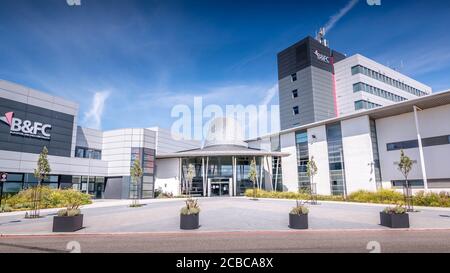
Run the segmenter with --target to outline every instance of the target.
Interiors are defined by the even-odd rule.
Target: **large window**
[[[386,76],[380,73],[363,66],[359,65],[358,65],[351,68],[352,75],[361,74],[363,74],[372,78],[383,82],[397,88],[410,93],[417,96],[422,96],[427,95],[427,93],[408,85],[404,83]]]
[[[360,92],[360,91],[372,94],[395,102],[399,102],[407,100],[406,98],[396,95],[392,93],[373,86],[360,82],[359,83],[355,83],[353,86],[353,91],[356,92]]]
[[[326,126],[327,139],[328,153],[329,166],[330,172],[331,193],[334,195],[341,195],[346,194],[345,183],[345,170],[343,154],[342,136],[340,123],[336,123],[334,124],[330,124]]]
[[[272,179],[273,189],[277,191],[283,191],[282,176],[282,164],[281,162],[282,158],[280,157],[273,157],[272,160]]]
[[[371,119],[370,122],[370,127],[371,137],[373,156],[373,160],[374,160],[372,164],[375,175],[376,185],[377,185],[377,189],[380,189],[382,186],[381,175],[380,160],[378,146],[377,134],[376,127],[376,123],[375,121]]]
[[[133,166],[136,159],[140,161],[143,172],[143,176],[139,188],[136,187],[136,183],[130,183],[129,197],[132,198],[139,195],[139,198],[154,198],[154,168],[155,154],[155,150],[147,148],[133,147],[131,150],[131,155],[130,168]]]
[[[75,150],[75,157],[82,158],[88,158],[101,160],[101,151],[99,150],[88,148],[83,147],[79,147],[77,146]]]
[[[370,109],[377,108],[375,107],[380,107],[381,105],[367,101],[363,100],[357,100],[359,101],[355,101],[355,110]]]
[[[426,138],[422,138],[422,143],[423,147],[428,147],[432,146],[445,145],[450,144],[450,135],[444,135],[446,136],[441,136]],[[387,151],[391,151],[405,149],[418,148],[418,140],[407,140],[409,141],[405,141],[390,143],[387,144]]]
[[[307,174],[307,164],[309,160],[308,139],[307,132],[308,131],[305,130],[296,132],[296,150],[297,154],[298,176],[298,181],[300,190],[310,189],[310,180]]]
[[[182,186],[181,184],[182,193],[186,193],[185,184],[184,184],[188,171],[189,166],[191,163],[194,167],[194,175],[193,179],[192,184],[191,194],[194,195],[202,196],[203,194],[203,177],[202,158],[200,157],[190,158],[182,159]]]

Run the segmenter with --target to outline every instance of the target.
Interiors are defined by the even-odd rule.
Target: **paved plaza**
[[[184,205],[184,201],[180,199],[169,199],[167,200],[144,200],[145,206],[138,208],[131,208],[127,206],[131,201],[103,202],[97,202],[82,209],[84,216],[84,228],[75,234],[107,233],[162,232],[184,232],[179,230],[179,210]],[[186,232],[199,232],[205,231],[212,232],[253,231],[289,231],[288,224],[288,213],[295,204],[295,200],[283,200],[261,199],[256,202],[243,197],[237,198],[199,198],[201,208],[200,219],[201,226],[199,230]],[[309,218],[310,230],[365,230],[388,229],[379,225],[379,213],[386,205],[320,202],[318,205],[311,205]],[[43,218],[37,219],[24,219],[23,213],[16,213],[0,215],[0,235],[39,234],[51,234],[52,226],[52,218],[56,210],[47,210],[42,212]],[[419,208],[418,211],[410,214],[411,229],[450,229],[450,209],[434,208]]]

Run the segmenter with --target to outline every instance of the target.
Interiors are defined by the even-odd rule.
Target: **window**
[[[297,98],[298,96],[298,90],[296,89],[292,91],[292,98]]]
[[[101,151],[99,150],[81,147],[76,147],[75,153],[75,157],[80,158],[88,158],[101,160]]]
[[[417,96],[423,96],[427,94],[426,92],[422,91],[421,91],[406,84],[381,74],[363,66],[359,65],[352,67],[351,70],[352,75],[356,75],[356,74],[360,73],[372,78],[383,82],[402,90]]]
[[[343,154],[342,136],[341,127],[340,123],[326,125],[327,143],[328,151],[329,169],[330,181],[331,193],[334,195],[341,195],[346,192],[345,185],[345,174],[344,176],[345,168]]]
[[[300,107],[296,106],[294,107],[293,108],[293,115],[298,115],[299,113],[299,108]]]
[[[297,81],[297,74],[295,73],[293,74],[291,74],[291,81],[293,82]]]
[[[425,138],[422,139],[422,143],[423,147],[437,146],[440,145],[446,145],[450,144],[450,135],[446,135],[448,136],[439,136],[435,137]],[[404,149],[418,148],[418,140],[407,140],[409,141],[404,141],[392,143],[388,143],[387,146],[387,151],[392,151]]]
[[[310,189],[310,180],[307,174],[307,165],[309,160],[308,139],[307,130],[297,131],[295,136],[296,138],[297,165],[298,175],[298,179],[299,189]]]
[[[363,100],[358,100],[360,101],[355,101],[355,110],[370,109],[377,108],[375,107],[380,107],[381,105],[367,101]]]
[[[361,91],[369,93],[386,99],[393,101],[402,101],[406,100],[406,98],[398,96],[394,94],[378,88],[372,86],[364,83],[358,82],[360,83],[355,83],[353,86],[353,91],[355,92],[359,92]]]

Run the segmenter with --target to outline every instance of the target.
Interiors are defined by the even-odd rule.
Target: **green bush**
[[[40,209],[55,208],[77,206],[84,205],[92,203],[91,198],[88,194],[85,194],[75,190],[69,189],[66,190],[54,189],[47,187],[42,187],[39,191],[41,196]],[[32,208],[33,193],[34,189],[28,189],[22,191],[8,199],[6,203],[10,207],[14,210],[26,210]]]
[[[256,197],[259,198],[264,198],[285,199],[306,200],[310,199],[310,195],[304,192],[277,192],[273,191],[257,190]],[[341,196],[337,196],[317,195],[317,199],[319,200],[336,201],[343,201],[343,197]],[[245,192],[245,196],[249,197],[253,197],[253,189],[247,189]]]
[[[391,204],[404,205],[404,198],[403,194],[391,189],[382,189],[375,192],[361,190],[351,193],[348,197],[346,201],[351,202],[368,203]],[[425,193],[422,191],[414,194],[413,201],[414,205],[419,206],[442,207],[450,207],[450,193],[446,192],[436,193],[431,192]],[[309,194],[302,192],[281,192],[258,190],[257,190],[256,198],[292,199],[297,200],[309,200],[310,198]],[[343,196],[321,195],[317,195],[317,200],[328,201],[344,201]],[[245,191],[245,196],[249,197],[253,197],[253,189],[249,189]]]
[[[450,193],[446,192],[436,193],[430,192],[426,193],[423,191],[421,191],[416,193],[413,199],[414,205],[420,206],[441,207],[450,207]]]
[[[404,204],[404,199],[403,194],[390,189],[381,189],[375,192],[361,190],[351,193],[348,197],[348,201],[354,202],[367,203],[393,204]]]

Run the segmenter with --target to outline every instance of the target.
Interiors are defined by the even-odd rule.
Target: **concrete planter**
[[[74,232],[83,228],[83,214],[79,214],[81,215],[73,216],[55,216],[53,219],[53,232]]]
[[[380,212],[380,224],[387,227],[394,228],[408,228],[410,227],[409,220],[409,216],[407,213],[403,214],[389,214],[384,212]]]
[[[187,230],[191,230],[200,228],[199,227],[199,214],[193,214],[189,215],[180,215],[180,229]]]
[[[308,214],[289,214],[289,227],[292,229],[308,229]]]

